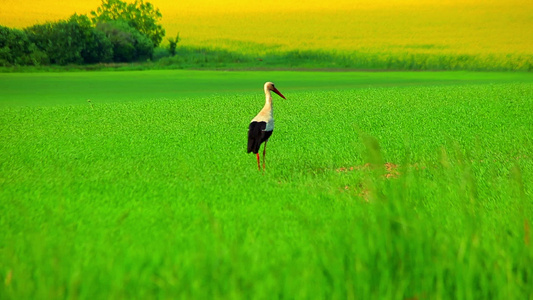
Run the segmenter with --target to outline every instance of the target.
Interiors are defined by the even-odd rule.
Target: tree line
[[[102,4],[95,11],[91,11],[90,16],[74,14],[66,20],[35,25],[22,29],[9,28],[0,25],[0,66],[27,65],[40,65],[57,64],[61,65],[74,64],[91,64],[96,63],[141,61],[151,59],[155,48],[159,46],[165,34],[165,30],[159,23],[162,16],[159,10],[150,3],[139,0],[129,3],[118,0],[102,0]]]

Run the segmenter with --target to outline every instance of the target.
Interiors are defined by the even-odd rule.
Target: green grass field
[[[533,293],[533,251],[531,237],[533,182],[533,113],[533,77],[532,73],[404,72],[355,73],[146,71],[130,72],[0,74],[0,299],[156,299],[529,299]],[[245,154],[247,125],[264,103],[262,83],[272,80],[288,100],[274,97],[276,129],[267,147],[267,172],[258,172],[254,155]]]

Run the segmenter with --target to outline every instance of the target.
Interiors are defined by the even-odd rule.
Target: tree
[[[179,32],[176,37],[177,38],[168,38],[169,44],[169,51],[172,57],[173,56],[177,53],[176,52],[177,43],[180,41]]]
[[[110,21],[103,23],[98,23],[96,29],[106,35],[113,47],[113,61],[120,62],[127,62],[150,59],[153,53],[153,45],[151,41],[128,24],[122,21]]]
[[[79,30],[78,34],[83,46],[80,53],[83,59],[84,63],[110,62],[113,58],[113,45],[104,33],[95,29],[92,25],[90,19],[85,15],[80,15],[74,14],[69,18],[68,22],[74,23],[79,26]]]
[[[74,14],[68,20],[60,21],[54,23],[50,22],[45,24],[35,25],[25,29],[30,41],[49,56],[51,63],[63,65],[68,64],[73,64],[92,63],[109,61],[112,56],[112,45],[105,35],[97,31],[92,27],[88,16]]]
[[[129,4],[119,0],[102,0],[102,5],[95,11],[91,11],[93,24],[104,23],[112,21],[123,21],[150,39],[154,47],[157,47],[161,42],[166,32],[158,22],[163,17],[159,10],[150,3],[143,0],[135,0],[135,2]]]
[[[9,27],[0,26],[0,66],[23,65],[39,65],[46,64],[49,62],[46,54],[38,49],[29,39],[26,33],[22,30],[7,28]]]
[[[76,25],[63,21],[55,23],[47,22],[49,23],[35,25],[25,29],[25,31],[30,39],[35,45],[49,56],[51,63],[64,65],[71,63],[78,64],[83,62],[81,55],[82,44],[76,38],[77,34],[74,32],[77,30]]]

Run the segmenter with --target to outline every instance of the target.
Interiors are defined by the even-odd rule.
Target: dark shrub
[[[151,59],[154,51],[153,44],[150,39],[140,33],[125,22],[121,21],[111,21],[103,23],[98,23],[95,28],[100,32],[104,33],[111,43],[113,48],[113,60],[117,62],[128,62]]]
[[[47,54],[51,63],[63,65],[68,64],[77,64],[103,62],[110,61],[112,54],[112,47],[111,43],[104,34],[96,31],[91,25],[90,21],[87,16],[75,14],[65,21],[35,25],[25,29],[29,39],[32,42],[41,50]]]
[[[21,30],[8,28],[9,27],[0,26],[0,66],[25,65],[40,65],[49,63],[47,55],[36,47],[34,43],[31,42],[25,32]]]

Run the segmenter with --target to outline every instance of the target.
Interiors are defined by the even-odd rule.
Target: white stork
[[[272,82],[266,82],[264,86],[264,90],[266,98],[265,105],[258,115],[253,118],[249,126],[248,137],[248,142],[247,153],[253,152],[257,158],[258,169],[261,170],[259,151],[261,145],[264,141],[265,144],[263,148],[263,169],[265,169],[265,165],[266,145],[269,138],[273,134],[274,124],[271,90],[284,99],[286,99],[276,88]]]

